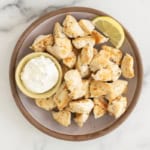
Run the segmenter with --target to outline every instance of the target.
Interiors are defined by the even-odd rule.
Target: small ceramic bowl
[[[102,136],[109,133],[125,121],[125,120],[129,115],[135,106],[138,100],[139,95],[141,90],[142,82],[142,78],[143,72],[141,60],[139,52],[137,47],[131,36],[123,26],[125,33],[125,41],[121,48],[124,54],[127,52],[132,55],[134,59],[134,63],[135,77],[129,80],[128,91],[126,95],[128,100],[128,105],[126,110],[124,114],[120,118],[116,119],[108,115],[106,115],[99,119],[94,119],[93,115],[91,114],[86,122],[82,128],[79,128],[72,120],[72,124],[67,128],[60,125],[55,121],[53,119],[50,113],[39,108],[35,104],[31,99],[25,96],[20,91],[17,87],[15,80],[15,69],[21,59],[32,51],[29,48],[29,47],[37,36],[45,34],[48,34],[53,32],[54,23],[59,21],[61,24],[67,14],[70,14],[76,17],[78,20],[82,18],[92,19],[97,16],[110,16],[101,11],[89,8],[81,7],[72,7],[68,8],[65,8],[51,12],[42,17],[37,20],[29,27],[25,31],[19,39],[13,52],[10,64],[10,83],[13,96],[17,105],[23,114],[27,119],[30,123],[43,132],[49,135],[60,139],[78,141],[91,139]]]
[[[23,93],[27,96],[31,98],[46,98],[51,96],[56,92],[59,87],[61,83],[62,77],[62,70],[60,65],[56,59],[52,56],[46,53],[42,52],[34,52],[32,53],[27,55],[23,58],[21,60],[18,65],[16,69],[15,75],[15,79],[18,87],[22,92]],[[57,68],[59,73],[59,77],[57,82],[54,87],[47,91],[48,92],[40,93],[34,93],[26,88],[23,83],[21,79],[21,73],[23,69],[27,62],[34,58],[38,57],[40,56],[46,56],[44,57],[48,58],[53,61]]]

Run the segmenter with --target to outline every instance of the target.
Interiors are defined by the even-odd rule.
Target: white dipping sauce
[[[49,90],[57,83],[59,76],[59,72],[55,64],[51,59],[47,58],[44,56],[41,56],[34,58],[29,61],[25,66],[21,74],[21,78],[25,87],[29,90],[35,93],[43,93]]]

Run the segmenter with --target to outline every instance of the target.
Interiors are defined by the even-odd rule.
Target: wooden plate
[[[51,116],[50,112],[47,112],[39,108],[35,105],[33,100],[23,95],[18,89],[15,82],[15,72],[16,66],[21,58],[32,51],[28,49],[30,45],[31,45],[33,41],[38,35],[45,34],[52,32],[53,26],[56,21],[62,22],[62,21],[67,14],[73,15],[78,19],[82,18],[86,18],[91,19],[96,16],[107,15],[101,11],[89,8],[79,7],[72,7],[68,8],[65,8],[51,12],[47,14],[40,18],[30,25],[21,36],[18,41],[14,49],[10,63],[10,73],[9,71],[11,89],[16,103],[20,110],[30,123],[43,132],[49,135],[60,139],[78,141],[91,139],[102,136],[110,132],[120,125],[128,116],[131,112],[136,104],[141,90],[142,82],[142,76],[143,72],[141,60],[139,52],[137,47],[130,34],[129,34],[125,28],[125,33],[126,37],[124,45],[122,47],[122,51],[130,53],[134,57],[135,65],[134,64],[135,70],[135,78],[129,80],[129,84],[127,96],[128,98],[128,107],[126,111],[120,118],[116,120],[112,117],[106,115],[100,119],[95,120],[92,114],[82,128],[80,128],[72,122],[72,125],[66,128],[61,126],[54,121]]]

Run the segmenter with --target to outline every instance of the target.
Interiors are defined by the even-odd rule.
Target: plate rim
[[[18,40],[12,53],[9,66],[9,79],[11,91],[12,94],[16,104],[26,119],[35,127],[44,133],[45,133],[50,136],[60,139],[72,141],[81,141],[93,139],[103,136],[109,133],[115,129],[124,122],[131,113],[133,110],[139,98],[141,92],[143,76],[143,69],[141,57],[138,48],[129,32],[128,32],[126,28],[121,24],[123,27],[125,31],[126,36],[130,42],[132,49],[133,49],[136,60],[137,66],[138,80],[136,89],[132,100],[128,108],[122,116],[114,122],[107,127],[102,130],[91,133],[80,135],[71,135],[57,132],[47,128],[34,119],[26,109],[23,105],[20,99],[17,91],[17,87],[15,81],[15,70],[16,66],[15,64],[17,55],[20,49],[22,44],[30,32],[41,23],[51,17],[53,17],[60,14],[60,13],[79,12],[83,12],[92,13],[98,15],[105,15],[109,16],[113,18],[113,17],[103,12],[103,11],[87,7],[67,7],[52,11],[42,16],[37,19],[28,27],[25,30],[21,35]]]

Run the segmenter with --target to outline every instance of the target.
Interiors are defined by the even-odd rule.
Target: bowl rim
[[[9,71],[9,76],[11,91],[15,101],[17,105],[21,112],[24,116],[31,124],[44,133],[45,133],[50,136],[60,139],[74,141],[81,141],[88,140],[96,138],[103,136],[108,133],[109,133],[115,129],[121,124],[125,121],[134,108],[139,98],[142,86],[143,74],[143,70],[141,57],[139,51],[139,50],[129,32],[123,26],[126,36],[129,40],[132,48],[133,48],[134,53],[137,60],[137,66],[138,80],[136,90],[133,99],[128,107],[128,108],[122,116],[106,128],[102,130],[82,135],[70,135],[61,133],[48,129],[33,118],[23,105],[19,97],[15,81],[15,77],[16,59],[19,51],[22,44],[30,32],[41,23],[51,17],[53,17],[62,13],[77,12],[83,12],[92,13],[98,15],[104,15],[109,16],[113,18],[113,17],[99,10],[93,9],[94,8],[82,7],[65,7],[67,8],[63,8],[56,10],[52,11],[42,16],[31,24],[22,34],[19,38],[13,51],[10,62]]]
[[[15,78],[17,86],[20,90],[23,93],[27,96],[32,99],[35,98],[35,99],[38,98],[46,98],[51,96],[56,92],[60,85],[62,81],[62,70],[60,65],[58,61],[51,55],[45,52],[32,52],[28,54],[21,59],[16,68],[15,73]],[[50,59],[55,65],[57,69],[59,74],[58,79],[55,85],[53,85],[53,87],[46,91],[42,93],[37,93],[33,92],[26,88],[22,81],[21,82],[21,77],[20,75],[22,71],[26,64],[27,63],[32,59],[37,57],[41,57],[39,56],[43,56]]]

